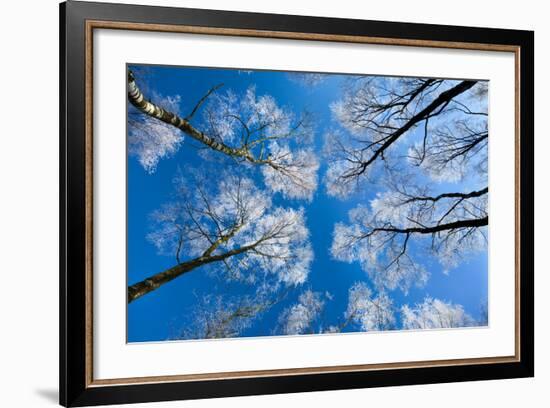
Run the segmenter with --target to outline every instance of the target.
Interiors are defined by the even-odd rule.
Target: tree
[[[334,117],[344,131],[331,131],[327,136],[327,155],[330,162],[325,179],[328,194],[336,197],[345,198],[358,189],[375,171],[378,163],[390,171],[396,160],[408,157],[411,164],[423,168],[435,179],[456,181],[463,177],[468,166],[477,166],[480,171],[486,172],[487,118],[487,82],[466,80],[460,81],[437,79],[368,77],[360,77],[348,82],[342,99],[331,105]],[[411,143],[408,152],[401,147],[407,139]]]
[[[276,331],[285,335],[312,334],[319,331],[315,329],[315,323],[318,321],[325,304],[322,293],[314,292],[310,290],[305,290],[299,297],[297,303],[285,309],[279,317],[278,327]]]
[[[327,326],[321,331],[324,333],[339,333],[348,327],[352,326],[356,327],[358,331],[379,331],[392,330],[396,328],[395,309],[393,305],[393,300],[384,292],[379,292],[376,297],[365,282],[357,282],[348,290],[348,305],[341,322],[337,324]]]
[[[448,328],[476,326],[477,322],[469,315],[465,312],[462,306],[429,297],[426,297],[422,303],[416,305],[412,308],[407,305],[401,307],[403,329],[423,329]]]
[[[394,329],[396,324],[393,302],[386,293],[382,292],[375,297],[365,282],[356,282],[349,290],[348,306],[341,323],[329,325],[324,320],[322,314],[327,302],[333,299],[329,293],[314,292],[309,289],[300,295],[297,303],[286,309],[280,314],[278,332],[289,335],[323,333],[339,333],[352,324],[357,325],[360,331],[378,331]]]
[[[250,87],[242,96],[229,91],[222,94],[217,92],[221,85],[211,88],[196,104],[187,116],[182,117],[172,104],[163,104],[162,98],[158,103],[148,100],[137,85],[132,71],[128,71],[128,97],[131,105],[144,115],[138,122],[143,130],[131,124],[130,137],[138,136],[135,145],[144,147],[141,161],[146,169],[153,169],[159,159],[174,151],[181,143],[180,139],[175,140],[173,130],[176,129],[199,143],[203,147],[229,158],[234,162],[261,167],[266,185],[272,192],[280,192],[287,198],[310,199],[317,187],[317,171],[319,167],[318,159],[311,148],[303,147],[311,138],[313,132],[309,115],[305,114],[297,118],[290,112],[278,106],[274,98],[268,95],[258,96],[254,87]],[[199,111],[203,111],[202,120],[196,120],[196,116]],[[156,122],[164,124],[162,126],[150,124]],[[156,146],[156,151],[152,152],[151,146]],[[167,125],[171,132],[165,132]],[[301,146],[295,150],[292,146]]]
[[[359,261],[379,288],[400,289],[406,293],[412,285],[423,286],[430,276],[424,266],[425,258],[410,248],[421,244],[448,269],[456,266],[467,254],[483,250],[486,246],[486,228],[488,224],[487,143],[488,138],[487,121],[486,82],[407,78],[392,79],[373,77],[356,79],[347,89],[343,98],[332,106],[333,113],[350,136],[346,142],[342,131],[332,132],[327,151],[332,160],[325,178],[328,194],[342,198],[347,197],[367,182],[375,182],[386,189],[370,201],[370,206],[361,205],[349,212],[349,223],[338,223],[335,227],[331,253],[337,259],[349,262]],[[442,181],[449,183],[464,182],[472,187],[464,191],[445,191],[435,184]]]
[[[395,328],[395,320],[393,302],[386,293],[382,292],[375,297],[373,296],[372,292],[364,282],[357,282],[349,289],[349,295],[348,306],[345,315],[345,325],[348,322],[353,322],[359,325],[362,331],[377,331],[390,330]]]
[[[375,283],[380,288],[394,289],[399,287],[405,294],[413,284],[421,287],[427,282],[429,275],[423,264],[426,260],[425,253],[432,253],[446,269],[454,267],[469,254],[483,250],[487,246],[486,228],[488,224],[487,193],[486,189],[464,193],[445,193],[434,196],[426,195],[418,188],[402,188],[380,194],[370,202],[370,207],[360,206],[350,211],[348,224],[338,223],[335,227],[331,252],[336,259],[348,262],[360,262],[364,270],[368,272]],[[413,238],[422,246],[424,252],[411,251],[411,242]]]
[[[286,292],[282,295],[278,297],[274,297],[267,293],[263,292],[241,297],[230,297],[223,295],[208,294],[202,297],[200,301],[191,314],[192,318],[190,322],[175,339],[209,339],[239,337],[243,331],[247,329],[264,313],[286,296]]]
[[[225,271],[225,278],[276,289],[279,285],[294,286],[306,281],[313,256],[303,210],[278,207],[273,207],[269,196],[256,188],[250,179],[234,174],[224,174],[216,187],[209,185],[209,181],[198,176],[190,188],[185,178],[176,176],[177,200],[164,205],[153,214],[154,230],[147,236],[160,252],[174,257],[176,264],[167,270],[157,273],[142,281],[128,287],[128,303],[189,272],[215,265],[217,271]]]
[[[348,305],[341,322],[333,325],[327,325],[322,315],[327,302],[333,299],[329,293],[314,292],[308,289],[299,296],[297,302],[283,310],[278,319],[278,326],[275,331],[279,334],[290,335],[322,333],[327,334],[341,333],[348,327],[353,325],[360,331],[387,331],[401,328],[405,330],[412,329],[454,328],[461,327],[482,326],[488,324],[483,314],[478,321],[465,312],[463,306],[444,301],[427,296],[424,301],[411,307],[405,303],[398,309],[393,305],[393,301],[386,292],[379,292],[376,297],[365,282],[356,282],[349,290]],[[233,317],[232,312],[221,312],[224,316],[228,314]],[[396,312],[400,314],[400,323],[396,318]]]
[[[313,88],[327,80],[329,76],[328,74],[317,73],[297,72],[289,72],[287,75],[290,80],[296,83],[305,87]]]

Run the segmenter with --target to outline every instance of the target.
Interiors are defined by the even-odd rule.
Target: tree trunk
[[[172,280],[201,266],[220,261],[245,252],[255,247],[257,244],[252,244],[229,251],[218,255],[210,256],[204,256],[185,262],[181,263],[162,272],[160,272],[142,281],[128,287],[128,303],[129,303],[142,296],[159,288],[159,287]]]
[[[203,264],[199,259],[188,262],[182,263],[150,277],[142,281],[128,287],[128,303],[130,303],[136,299],[158,288],[164,284],[190,271]]]
[[[213,149],[228,155],[233,156],[241,157],[250,160],[248,152],[240,149],[231,148],[223,143],[219,142],[192,126],[189,121],[148,101],[137,86],[132,72],[128,70],[128,99],[132,105],[142,112],[152,117],[170,125],[174,126],[184,132],[189,136]]]

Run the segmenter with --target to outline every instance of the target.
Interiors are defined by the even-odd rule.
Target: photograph
[[[392,76],[360,72],[305,72],[195,66],[156,65],[128,62],[126,68],[127,91],[126,174],[127,343],[307,335],[330,336],[367,332],[435,330],[484,330],[490,326],[488,248],[489,203],[488,126],[490,81],[485,78],[443,78]]]

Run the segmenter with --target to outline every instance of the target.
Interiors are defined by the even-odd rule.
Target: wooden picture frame
[[[525,377],[534,376],[534,46],[534,32],[527,31],[279,15],[67,1],[60,5],[60,331],[60,403],[65,406],[79,406],[313,391]],[[515,231],[515,306],[515,355],[497,357],[298,368],[174,376],[130,377],[119,379],[94,379],[93,370],[93,226],[93,81],[93,31],[104,28],[120,30],[251,37],[379,45],[507,52],[514,54],[516,67],[515,90],[515,206],[516,210]]]

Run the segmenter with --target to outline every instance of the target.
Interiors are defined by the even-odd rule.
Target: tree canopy
[[[128,303],[132,314],[140,297],[153,306],[167,286],[179,288],[171,300],[182,322],[168,337],[173,340],[239,337],[253,332],[268,335],[328,334],[355,331],[411,330],[486,325],[489,317],[486,298],[479,298],[480,311],[474,312],[455,300],[452,288],[442,292],[442,276],[450,276],[452,269],[466,270],[470,260],[477,261],[475,273],[486,274],[489,214],[488,157],[488,82],[476,80],[343,75],[179,68],[170,71],[174,81],[148,82],[147,71],[136,64],[128,69],[128,108],[129,204],[132,222],[140,216],[137,230],[144,236],[131,240],[128,254],[139,274],[129,269]],[[150,262],[149,247],[163,260]],[[429,286],[432,279],[438,279],[439,286]],[[179,303],[188,305],[179,311]]]

